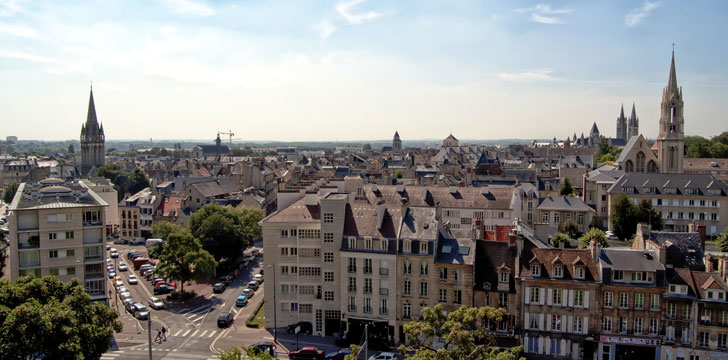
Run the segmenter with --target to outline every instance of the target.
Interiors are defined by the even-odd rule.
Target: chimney
[[[650,238],[651,230],[651,225],[643,222],[638,223],[634,242],[638,249],[642,249],[642,250],[646,249],[646,241]]]
[[[380,200],[377,205],[377,229],[381,229],[384,217],[386,210],[386,203],[384,200]]]
[[[657,256],[659,261],[664,265],[666,265],[667,261],[667,254],[666,252],[668,247],[663,244],[657,249],[656,254]]]
[[[487,185],[483,185],[482,187],[481,185],[480,191],[482,195],[488,195],[490,193],[489,188]]]
[[[589,246],[590,253],[593,261],[598,261],[600,254],[601,256],[601,251],[602,247],[600,243],[595,239],[591,239]]]
[[[563,249],[565,248],[565,242],[563,238],[559,239],[559,240],[556,248]]]
[[[697,224],[696,226],[696,230],[700,235],[701,243],[703,252],[707,251],[706,250],[705,246],[706,236],[706,225],[704,224]]]
[[[449,186],[449,193],[452,194],[456,194],[458,191],[456,186]]]
[[[309,206],[316,206],[318,203],[318,196],[316,192],[315,191],[311,192],[307,191],[304,196],[304,205]]]

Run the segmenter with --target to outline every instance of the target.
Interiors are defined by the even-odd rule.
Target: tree
[[[395,173],[395,178],[398,179],[402,179],[404,176],[403,172],[401,170],[397,170]]]
[[[728,252],[728,228],[726,228],[726,230],[722,233],[718,235],[716,239],[717,245],[720,251],[723,252]]]
[[[207,204],[190,216],[189,225],[190,232],[199,239],[203,247],[219,261],[224,258],[236,258],[243,250],[251,245],[254,238],[260,235],[260,228],[257,223],[262,217],[261,211],[247,208],[234,209],[230,207],[225,207],[215,204]]]
[[[569,179],[567,178],[566,178],[561,186],[560,193],[560,195],[565,196],[573,194],[573,188],[571,183]]]
[[[371,144],[367,143],[363,145],[362,148],[363,151],[368,151],[372,150],[372,148]]]
[[[566,220],[562,223],[561,227],[561,231],[562,231],[568,235],[568,237],[572,238],[576,238],[578,233],[579,233],[579,229],[578,224],[571,220]]]
[[[694,158],[700,158],[709,157],[710,153],[710,148],[711,142],[707,139],[700,136],[687,136],[685,139],[685,157]]]
[[[663,224],[661,212],[656,211],[649,200],[643,199],[640,203],[634,210],[634,215],[638,223],[641,222],[647,223],[651,225],[651,229],[659,231],[663,229]],[[634,230],[636,233],[636,226]]]
[[[436,359],[453,360],[457,359],[476,360],[515,360],[522,351],[522,345],[505,351],[494,346],[495,339],[484,324],[488,322],[494,323],[502,320],[506,313],[504,309],[485,306],[480,308],[463,306],[447,314],[440,303],[432,307],[423,308],[423,315],[421,320],[404,323],[404,332],[406,336],[408,345],[401,345],[398,350],[407,354],[404,359]],[[431,345],[436,337],[443,343],[443,346],[436,349]]]
[[[132,171],[129,177],[129,193],[134,194],[150,186],[150,182],[145,172],[139,167],[135,167]]]
[[[603,230],[596,228],[592,227],[583,235],[579,239],[579,248],[583,249],[588,247],[591,241],[595,239],[604,249],[610,246],[606,238],[606,234]]]
[[[90,297],[76,279],[68,283],[63,283],[53,276],[42,278],[22,277],[15,282],[4,280],[0,281],[0,359],[37,359],[41,353],[48,359],[97,359],[111,347],[112,332],[119,332],[123,329],[117,311],[102,303],[91,303]]]
[[[67,154],[74,154],[75,152],[75,150],[73,144],[69,144],[67,152],[69,153]]]
[[[639,205],[635,205],[625,196],[621,196],[615,204],[615,211],[612,217],[612,225],[614,233],[619,239],[630,239],[636,232],[637,224],[641,222],[647,223],[651,225],[652,229],[659,230],[663,229],[663,224],[661,212],[655,211],[648,199],[643,199]]]
[[[551,243],[554,247],[558,247],[560,242],[560,241],[564,241],[564,247],[568,248],[572,247],[571,241],[572,239],[566,234],[559,232],[558,232],[553,235],[551,239]]]
[[[5,262],[7,258],[7,244],[5,243],[3,237],[4,239],[5,234],[2,234],[2,238],[0,238],[0,278],[4,275],[3,271],[4,265],[5,267]]]
[[[241,347],[233,347],[220,351],[216,355],[222,360],[271,360],[276,359],[269,354],[259,351],[251,347],[239,346]]]
[[[17,183],[13,182],[8,185],[4,192],[3,199],[4,202],[9,204],[10,203],[11,203],[19,186]]]
[[[162,246],[157,272],[167,278],[177,280],[181,283],[181,291],[184,292],[184,282],[195,280],[207,279],[215,275],[216,262],[212,255],[203,249],[199,241],[191,234],[187,231],[170,233],[167,240]]]
[[[165,221],[154,223],[152,227],[152,232],[153,236],[161,239],[166,240],[169,235],[176,232],[182,232],[186,229],[178,224]]]

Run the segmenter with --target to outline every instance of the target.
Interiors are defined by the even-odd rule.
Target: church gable
[[[637,135],[639,136],[632,137],[622,151],[617,161],[620,170],[624,170],[626,172],[643,172],[654,173],[659,172],[658,160],[656,155],[642,135]]]

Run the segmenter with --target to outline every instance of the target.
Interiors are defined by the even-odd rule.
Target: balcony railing
[[[356,312],[356,305],[350,305],[352,304],[348,305],[348,311],[351,312]]]
[[[86,244],[99,244],[103,242],[101,238],[96,238],[98,239],[84,239],[83,243]]]
[[[84,256],[84,260],[87,261],[102,260],[102,256],[100,255],[86,255],[88,256]]]
[[[379,314],[382,315],[388,315],[388,308],[380,308]]]
[[[379,290],[379,294],[382,295],[388,295],[388,288],[380,288]]]
[[[37,243],[29,243],[31,242],[26,243],[22,242],[18,242],[18,248],[21,249],[35,249],[39,248],[39,242]]]
[[[83,222],[83,226],[102,226],[103,224],[103,222],[99,220],[95,221],[85,221]]]
[[[87,273],[85,274],[85,278],[89,280],[93,279],[104,278],[104,276],[105,276],[103,272],[95,272],[91,273]]]
[[[388,273],[388,268],[379,268],[379,274],[385,276],[387,276],[389,272]]]
[[[348,292],[351,293],[356,293],[356,286],[349,286],[348,288]]]

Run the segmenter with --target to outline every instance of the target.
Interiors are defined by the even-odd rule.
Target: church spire
[[[87,115],[86,128],[98,129],[98,124],[96,114],[92,88],[91,86],[89,102],[88,111]]]
[[[676,77],[675,62],[674,52],[674,48],[673,47],[670,71],[668,83],[667,90],[668,93],[677,95],[678,93],[678,89]]]
[[[625,117],[624,112],[624,109],[623,102],[621,106],[620,119],[626,118]]]

